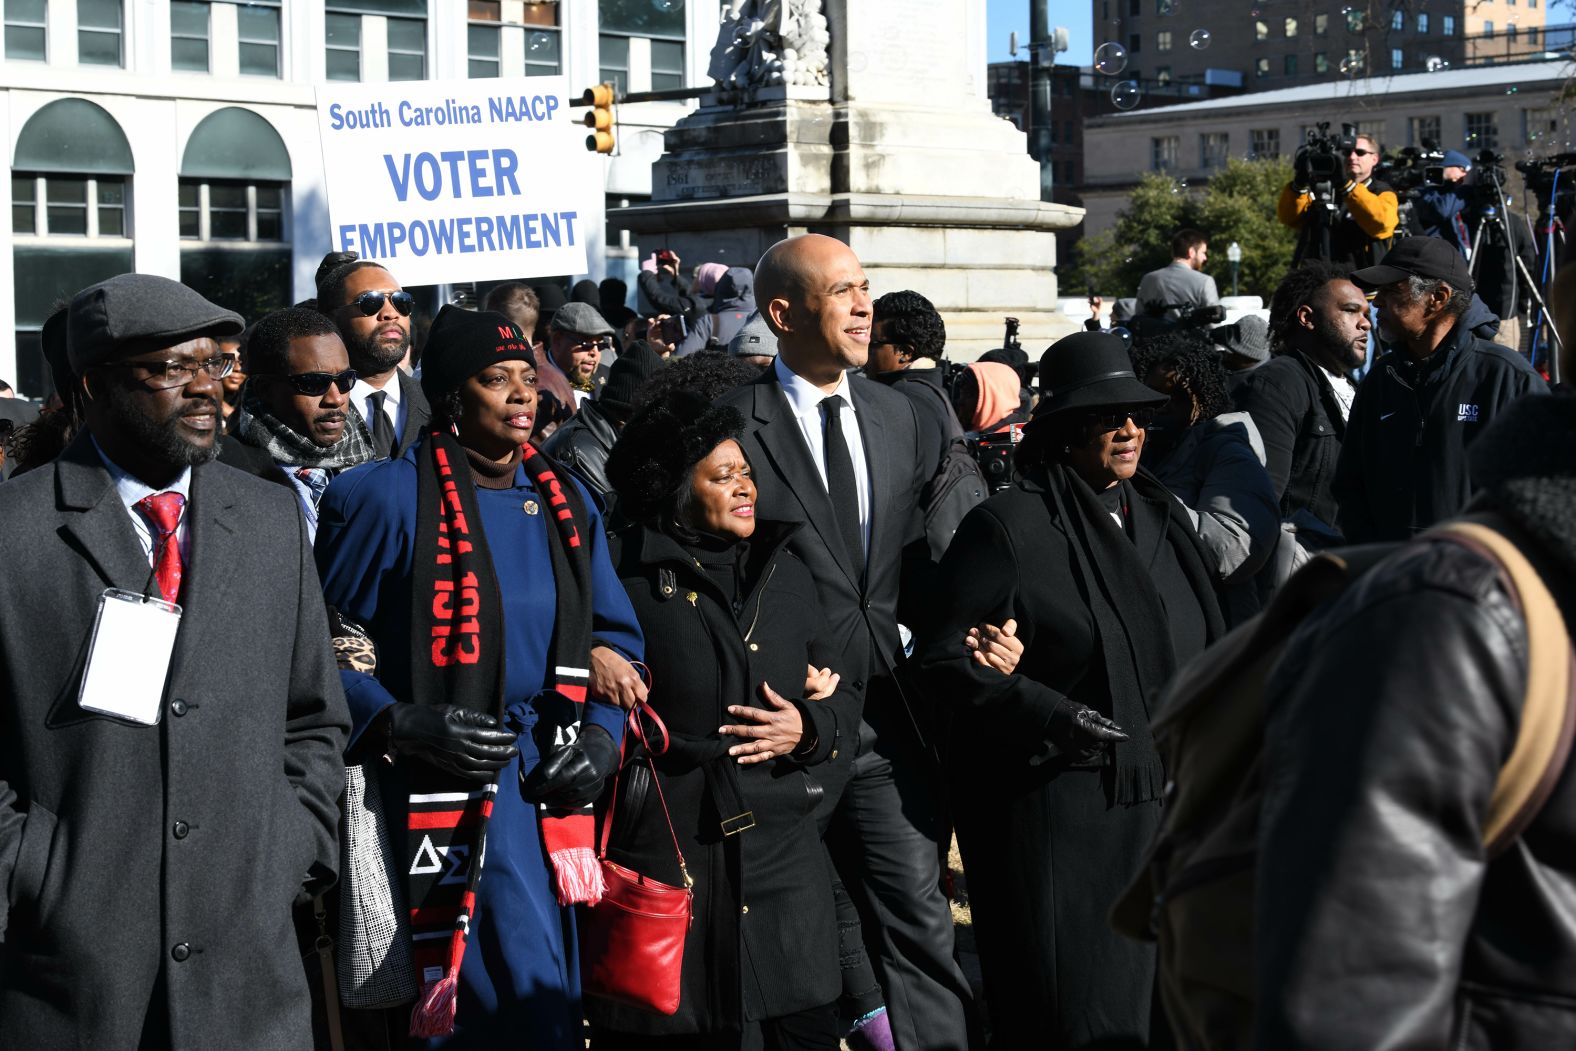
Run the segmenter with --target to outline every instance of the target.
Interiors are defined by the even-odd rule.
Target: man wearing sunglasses
[[[350,392],[350,402],[367,426],[376,458],[391,458],[404,455],[430,416],[430,407],[417,382],[399,367],[411,350],[411,315],[415,301],[384,267],[368,259],[347,263],[331,271],[318,287],[318,310],[335,321],[358,379]]]
[[[219,459],[270,480],[287,483],[298,495],[310,538],[315,539],[318,504],[330,480],[343,470],[374,459],[371,437],[359,415],[348,408],[358,374],[349,367],[347,351],[333,321],[312,310],[289,308],[268,314],[253,327],[246,342],[245,359],[248,378]]]
[[[0,926],[0,1030],[8,1047],[164,1048],[189,1045],[252,1049],[312,1046],[308,984],[291,926],[292,900],[331,882],[338,868],[338,807],[349,721],[328,634],[322,595],[299,511],[281,489],[212,461],[220,423],[221,380],[231,367],[215,340],[240,333],[242,318],[169,279],[128,273],[87,288],[72,298],[65,323],[69,362],[85,407],[83,429],[56,459],[0,487],[0,713],[0,885],[8,889]],[[117,687],[81,693],[88,663]],[[235,645],[236,624],[246,627],[244,645]]]
[[[1391,186],[1372,177],[1380,156],[1379,143],[1369,135],[1356,135],[1341,159],[1345,183],[1334,185],[1333,213],[1324,216],[1325,205],[1317,200],[1307,160],[1308,146],[1300,147],[1294,165],[1294,178],[1282,190],[1276,209],[1280,223],[1303,232],[1299,259],[1321,259],[1354,267],[1371,266],[1381,261],[1397,229],[1399,200]],[[1328,221],[1329,238],[1308,236],[1314,229],[1308,224]]]

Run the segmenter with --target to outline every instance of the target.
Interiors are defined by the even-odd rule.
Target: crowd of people
[[[414,347],[415,301],[389,265],[336,253],[324,258],[314,299],[249,321],[168,279],[127,273],[79,291],[42,329],[56,397],[9,432],[0,498],[0,874],[9,892],[0,932],[0,1033],[26,1047],[781,1049],[984,1049],[1251,1046],[1194,1040],[1170,989],[1189,936],[1164,922],[1169,900],[1195,883],[1163,886],[1136,932],[1107,919],[1125,886],[1187,845],[1167,835],[1172,755],[1156,724],[1172,688],[1284,612],[1303,565],[1339,566],[1347,545],[1391,545],[1353,584],[1310,612],[1268,674],[1250,917],[1255,955],[1233,964],[1251,992],[1220,1025],[1261,1047],[1560,1046],[1576,1038],[1576,879],[1570,709],[1513,836],[1483,836],[1550,626],[1488,551],[1447,540],[1436,527],[1468,513],[1524,551],[1567,618],[1576,610],[1576,403],[1472,323],[1473,274],[1447,238],[1396,238],[1379,260],[1306,260],[1276,288],[1268,315],[1213,331],[1187,323],[1186,298],[1216,299],[1203,234],[1180,231],[1171,264],[1138,292],[1165,324],[1061,337],[1034,363],[1013,346],[963,366],[947,361],[945,322],[921,290],[873,291],[854,251],[817,233],[777,242],[749,269],[652,257],[632,293],[623,283],[500,283],[476,307],[444,305]],[[608,968],[664,964],[602,957],[605,942],[581,944],[617,871],[691,902],[672,1011],[609,990]],[[982,980],[959,966],[946,857],[956,832]]]

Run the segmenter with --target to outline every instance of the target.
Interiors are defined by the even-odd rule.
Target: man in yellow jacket
[[[1317,210],[1323,206],[1317,201],[1309,168],[1305,160],[1306,146],[1299,150],[1292,181],[1283,188],[1277,206],[1277,216],[1283,224],[1301,231],[1298,259],[1320,258],[1355,268],[1378,264],[1397,230],[1399,199],[1387,184],[1372,177],[1380,155],[1379,143],[1368,135],[1356,135],[1344,156],[1345,186],[1338,184],[1327,216],[1328,240],[1321,235]]]

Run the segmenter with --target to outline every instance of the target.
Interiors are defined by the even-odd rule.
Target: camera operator
[[[1466,219],[1469,203],[1469,194],[1464,184],[1472,166],[1471,159],[1459,151],[1449,150],[1443,153],[1442,167],[1438,181],[1426,185],[1418,195],[1415,212],[1418,228],[1423,236],[1437,237],[1452,245],[1465,257],[1469,257],[1470,236]]]
[[[1172,262],[1167,266],[1145,274],[1138,287],[1137,296],[1139,311],[1144,314],[1175,321],[1182,317],[1185,307],[1207,307],[1220,303],[1215,279],[1201,272],[1207,260],[1208,246],[1206,235],[1197,229],[1180,229],[1171,237]]]
[[[1297,260],[1320,259],[1355,267],[1373,265],[1383,257],[1396,230],[1400,200],[1389,185],[1372,177],[1381,152],[1373,136],[1359,134],[1335,140],[1311,141],[1296,151],[1293,180],[1283,188],[1276,208],[1280,223],[1303,232]],[[1317,230],[1316,223],[1326,223],[1328,230]]]

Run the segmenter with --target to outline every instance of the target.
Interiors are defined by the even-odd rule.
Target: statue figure
[[[712,52],[708,75],[722,88],[743,89],[783,85],[820,86],[828,85],[828,24],[819,0],[730,0],[724,5],[717,43]]]

